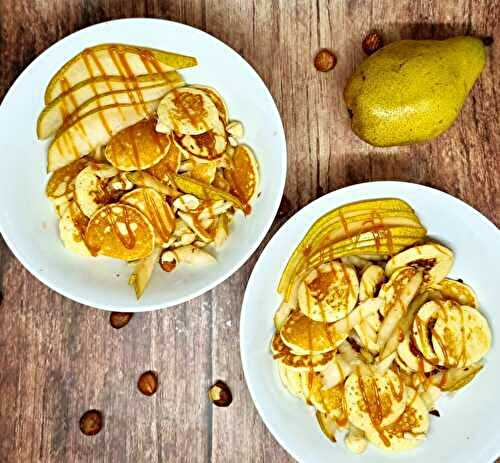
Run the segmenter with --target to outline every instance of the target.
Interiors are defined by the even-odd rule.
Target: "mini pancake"
[[[82,157],[65,166],[60,168],[53,172],[46,187],[46,195],[51,199],[57,198],[66,195],[74,190],[73,186],[74,186],[73,182],[77,175],[88,165],[89,159],[86,157]]]
[[[185,135],[180,138],[179,142],[185,150],[195,157],[210,160],[218,159],[222,156],[226,149],[227,145],[227,141],[224,135],[219,134],[214,130],[209,130],[197,135]]]
[[[60,237],[65,247],[75,253],[84,256],[90,256],[91,254],[85,242],[85,235],[88,219],[82,212],[78,206],[74,201],[71,201],[63,214],[59,223],[59,229]]]
[[[346,425],[347,419],[347,411],[344,394],[344,384],[340,384],[332,388],[326,389],[324,387],[319,373],[314,375],[310,391],[309,398],[314,407],[322,413],[338,418],[343,417]]]
[[[91,163],[80,172],[75,179],[75,199],[81,210],[87,217],[91,217],[98,209],[104,205],[113,201],[111,194],[106,190],[105,179],[109,179],[118,174],[117,170],[113,167],[106,164],[101,164]]]
[[[405,401],[406,405],[404,411],[397,421],[383,428],[382,433],[379,433],[376,429],[372,427],[365,430],[366,436],[371,443],[384,450],[390,452],[396,452],[409,450],[419,445],[428,433],[429,425],[429,420],[428,411],[423,401],[417,391],[409,387],[405,387]],[[383,433],[384,438],[380,437]]]
[[[222,97],[214,88],[206,86],[198,85],[193,85],[194,88],[201,90],[206,93],[215,105],[219,113],[219,117],[225,126],[228,124],[229,118],[229,114],[228,109],[224,100]]]
[[[177,143],[171,142],[167,153],[160,161],[146,170],[146,171],[160,180],[160,181],[165,182],[169,180],[169,174],[178,172],[181,164],[182,156],[181,151],[178,146]]]
[[[455,305],[448,305],[445,318],[439,317],[432,331],[432,345],[439,361],[439,365],[447,366],[448,365],[466,367],[475,363],[485,356],[491,346],[491,333],[486,319],[481,315],[479,311],[471,307]]]
[[[365,431],[373,428],[375,424],[382,428],[395,422],[401,416],[404,411],[406,403],[405,398],[405,387],[395,372],[389,370],[382,376],[377,374],[372,376],[367,376],[361,375],[355,372],[350,375],[346,381],[345,386],[345,394],[350,422],[355,426]]]
[[[275,334],[271,343],[271,351],[275,359],[293,369],[304,371],[322,371],[335,356],[335,352],[332,351],[319,354],[298,354],[291,350],[289,346],[285,345],[279,334]]]
[[[155,130],[155,123],[154,119],[146,119],[122,130],[112,137],[105,150],[106,159],[114,166],[123,171],[130,171],[146,169],[158,163],[168,153],[171,141],[170,137]]]
[[[446,278],[432,287],[440,292],[444,299],[447,299],[455,301],[462,305],[478,308],[479,306],[478,300],[476,295],[472,288],[464,283],[451,279]]]
[[[412,267],[423,271],[424,283],[425,286],[430,286],[438,283],[446,277],[452,267],[453,261],[453,254],[451,250],[437,243],[431,243],[412,247],[392,257],[387,263],[385,270],[387,276],[391,276],[397,270],[403,267]]]
[[[138,188],[122,196],[119,202],[133,206],[140,210],[147,218],[154,228],[157,245],[168,242],[176,226],[176,218],[170,206],[158,192],[151,188],[144,187]]]
[[[86,233],[87,243],[91,250],[97,254],[128,261],[140,259],[149,256],[153,250],[155,241],[154,228],[145,215],[136,208],[128,205],[120,204],[110,204],[100,209],[93,215],[88,224]]]
[[[259,191],[260,176],[258,163],[252,150],[247,145],[238,145],[233,154],[231,164],[229,168],[224,169],[224,176],[229,184],[231,193],[238,197],[242,202],[247,204],[254,200]]]
[[[278,361],[278,369],[280,378],[282,382],[285,387],[292,395],[305,401],[307,401],[307,397],[309,396],[309,388],[308,373],[306,372],[293,369]]]
[[[420,373],[432,371],[435,367],[424,359],[421,354],[414,352],[415,347],[410,344],[411,340],[410,335],[406,335],[402,342],[398,346],[397,353],[399,358],[408,369],[413,372],[420,372]]]
[[[306,315],[315,321],[328,322],[333,322],[345,317],[352,311],[356,304],[359,291],[359,285],[356,273],[353,267],[337,262],[330,263],[321,265],[317,268],[312,270],[304,279],[300,285],[298,291],[298,302],[300,310]]]
[[[191,87],[184,87],[171,90],[161,101],[157,111],[159,120],[162,124],[163,128],[180,134],[189,135],[198,135],[208,131],[218,125],[219,121],[219,113],[214,103],[206,93],[198,89]]]
[[[320,322],[315,321],[305,315],[299,311],[293,311],[283,326],[280,332],[283,342],[295,352],[301,354],[308,354],[312,353],[317,354],[332,351],[347,338],[347,334],[343,333],[336,333],[334,328],[330,325]]]
[[[428,360],[437,365],[449,367],[463,367],[471,365],[481,359],[489,351],[491,344],[491,332],[486,320],[477,309],[466,306],[462,306],[452,301],[431,301],[423,305],[415,318],[413,326],[413,334],[417,347]]]

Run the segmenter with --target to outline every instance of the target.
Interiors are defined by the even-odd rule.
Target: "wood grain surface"
[[[21,71],[42,51],[71,32],[105,20],[139,16],[165,18],[201,28],[230,45],[254,66],[271,90],[280,110],[286,130],[289,158],[286,200],[267,240],[291,214],[322,194],[347,185],[370,180],[399,179],[432,186],[463,199],[500,225],[500,94],[500,8],[497,0],[373,0],[317,1],[223,0],[0,0],[0,101]],[[73,303],[43,286],[20,265],[0,238],[0,283],[3,296],[0,312],[0,462],[291,462],[264,426],[255,409],[244,382],[238,343],[239,315],[244,289],[258,253],[236,274],[212,292],[173,309],[136,315],[123,330],[114,330],[109,323],[109,314]],[[361,40],[372,29],[379,30],[387,41],[403,38],[441,38],[461,33],[493,36],[496,40],[489,50],[488,64],[455,125],[447,133],[433,142],[402,148],[374,149],[357,139],[349,129],[349,119],[341,97],[346,78],[363,58]],[[231,387],[235,399],[229,408],[214,408],[206,397],[209,384],[221,378]],[[104,431],[93,438],[79,432],[78,420],[84,411],[95,408],[104,412]],[[339,65],[330,73],[319,74],[311,64],[316,51],[325,46],[335,51]],[[142,396],[135,387],[140,374],[149,369],[159,373],[160,388],[153,397]]]

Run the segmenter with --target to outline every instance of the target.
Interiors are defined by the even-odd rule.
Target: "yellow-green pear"
[[[344,90],[344,99],[352,118],[352,129],[362,139],[373,146],[392,146],[416,143],[433,139],[441,134],[451,126],[457,117],[468,94],[485,65],[486,57],[485,47],[480,39],[467,36],[461,36],[443,40],[402,40],[387,45],[366,59],[351,76]]]

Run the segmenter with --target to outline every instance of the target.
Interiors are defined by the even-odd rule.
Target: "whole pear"
[[[467,36],[462,36],[443,40],[402,40],[387,45],[366,59],[351,76],[344,90],[344,99],[352,118],[352,129],[361,139],[374,146],[392,146],[416,143],[433,139],[441,134],[451,126],[457,117],[469,92],[483,69],[486,61],[486,53],[484,45],[480,39]]]

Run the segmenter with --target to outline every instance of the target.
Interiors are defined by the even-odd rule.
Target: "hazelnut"
[[[82,415],[79,422],[79,426],[82,433],[88,436],[92,436],[97,434],[101,431],[103,424],[103,418],[101,412],[97,410],[89,410]]]
[[[232,401],[232,394],[228,386],[222,381],[218,380],[208,391],[208,395],[213,404],[220,407],[226,407],[230,405]]]
[[[337,62],[336,56],[329,50],[325,49],[321,49],[316,55],[314,59],[314,65],[317,70],[321,72],[326,72],[332,70],[335,66]]]
[[[138,388],[143,395],[149,396],[153,395],[157,391],[158,385],[158,377],[156,373],[152,371],[147,371],[141,375],[138,381]]]
[[[362,47],[364,52],[369,56],[374,53],[378,50],[383,47],[383,40],[380,34],[376,32],[370,32],[364,39],[362,43]]]
[[[110,323],[112,327],[116,329],[120,329],[127,325],[133,316],[133,313],[116,312],[112,312],[110,316]]]
[[[171,251],[167,249],[163,251],[160,257],[160,262],[159,262],[161,267],[165,272],[169,272],[173,271],[176,267],[177,263],[177,259],[174,252]]]

